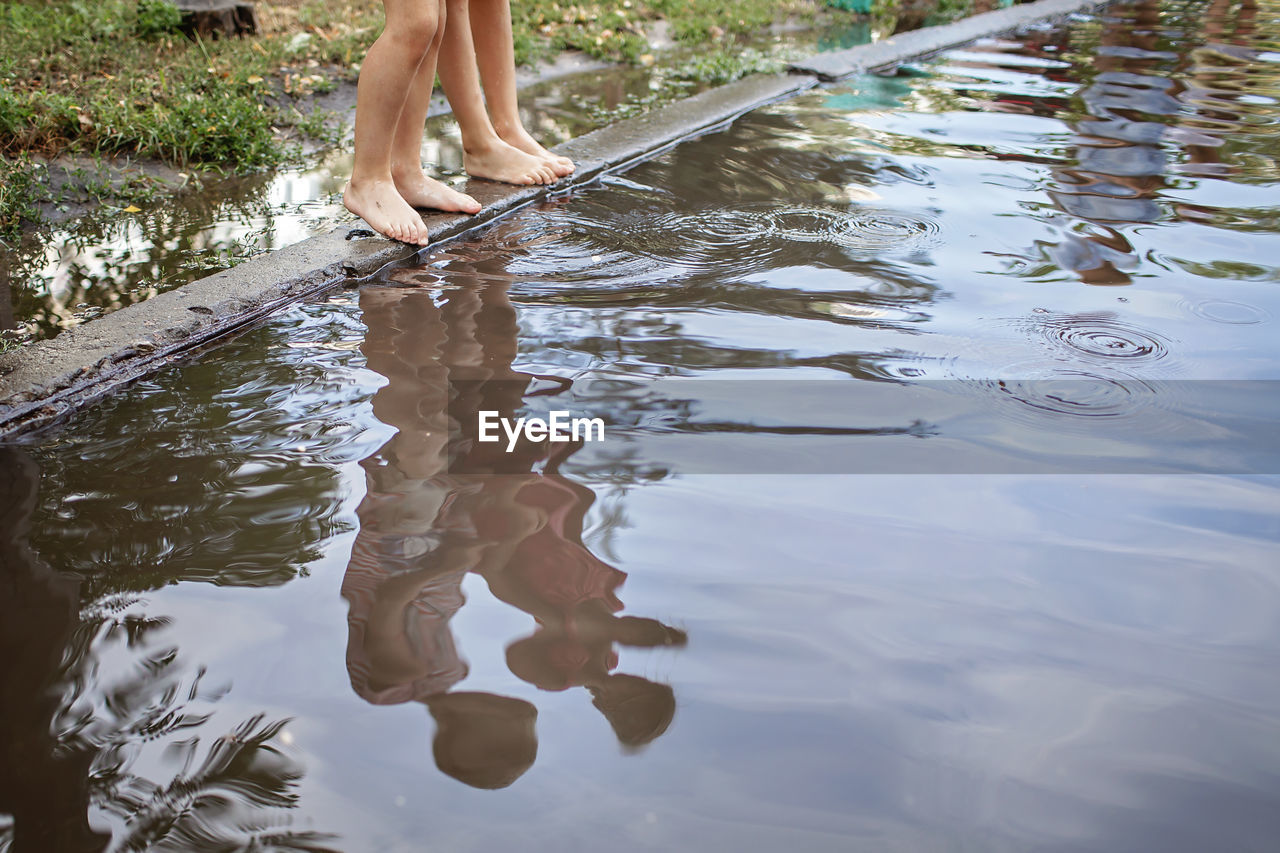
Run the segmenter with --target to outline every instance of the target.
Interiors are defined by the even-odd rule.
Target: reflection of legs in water
[[[398,431],[364,464],[369,489],[358,510],[360,528],[341,591],[349,603],[347,665],[354,690],[374,704],[422,701],[438,723],[433,752],[440,770],[466,784],[488,789],[508,786],[531,765],[536,754],[535,708],[522,700],[475,692],[447,692],[466,676],[466,668],[456,648],[448,622],[464,602],[461,580],[491,544],[478,536],[463,506],[479,486],[449,474],[450,438],[462,425],[450,421],[450,367],[457,364],[482,373],[503,359],[493,359],[480,329],[492,321],[492,302],[469,291],[453,295],[441,308],[426,290],[367,289],[360,294],[368,332],[362,348],[369,367],[390,380],[373,398],[375,416]],[[518,489],[519,478],[494,478]],[[504,311],[498,310],[498,326],[507,327]]]
[[[457,546],[447,542],[420,558],[423,568],[396,573],[392,569],[403,555],[384,553],[375,565],[362,565],[362,543],[358,543],[343,584],[343,594],[351,602],[347,663],[354,690],[375,705],[414,700],[426,704],[438,726],[432,750],[439,770],[460,781],[478,788],[501,788],[511,784],[533,764],[537,748],[534,706],[521,700],[480,692],[447,692],[466,675],[466,666],[458,655],[448,621],[464,602],[460,586],[467,567],[474,563],[480,550],[473,541]],[[413,546],[412,538],[401,537],[390,542]]]
[[[528,134],[520,120],[517,104],[509,0],[448,0],[450,23],[441,53],[440,78],[462,132],[465,169],[472,176],[516,184],[547,184],[573,172],[572,161],[549,153]]]
[[[365,699],[376,704],[405,702],[448,689],[466,675],[466,667],[458,655],[448,623],[464,601],[460,585],[466,570],[466,551],[455,555],[426,554],[423,568],[395,571],[404,561],[398,555],[370,553],[370,536],[358,544],[343,584],[343,595],[350,601],[347,663],[354,690]],[[378,544],[392,548],[416,545],[408,536],[390,540],[384,536]]]
[[[595,493],[559,474],[555,458],[540,475],[533,467],[548,457],[544,444],[528,443],[507,454],[475,441],[479,409],[514,416],[530,377],[511,369],[518,352],[516,314],[501,278],[489,270],[483,285],[454,287],[443,293],[420,289],[368,289],[360,295],[368,330],[363,347],[369,366],[389,379],[372,401],[375,415],[398,431],[364,464],[370,487],[358,510],[361,526],[342,590],[350,603],[348,665],[355,691],[373,703],[423,701],[438,723],[434,752],[441,771],[477,787],[503,787],[525,772],[537,753],[533,706],[512,698],[450,690],[467,675],[447,623],[463,603],[460,583],[468,570],[482,574],[497,597],[534,616],[544,628],[507,654],[513,673],[540,686],[586,686],[624,744],[637,747],[661,735],[673,718],[675,702],[671,687],[611,672],[618,663],[613,644],[647,647],[684,645],[685,635],[654,620],[616,615],[622,606],[614,592],[626,575],[596,558],[582,543],[583,520]],[[561,650],[578,663],[557,660]]]

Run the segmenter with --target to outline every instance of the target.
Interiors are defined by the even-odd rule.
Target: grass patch
[[[69,153],[155,157],[180,167],[211,167],[236,173],[267,169],[299,156],[304,139],[330,145],[338,139],[329,115],[317,119],[303,102],[357,76],[363,55],[382,30],[383,16],[379,0],[283,0],[256,4],[262,32],[255,37],[193,41],[177,33],[178,11],[166,0],[0,0],[0,155]],[[557,0],[519,0],[512,9],[517,61],[524,65],[574,48],[604,60],[651,63],[647,33],[663,19],[672,38],[687,45],[714,45],[698,75],[731,80],[741,60],[732,57],[734,36],[751,33],[782,19],[812,20],[826,8],[824,0],[619,0],[608,2],[561,2]]]
[[[135,31],[141,38],[153,38],[177,33],[181,22],[181,13],[174,4],[164,0],[138,0],[136,18]]]
[[[163,0],[102,0],[93,4],[76,0],[0,2],[0,155],[28,152],[54,156],[65,151],[154,157],[179,166],[197,165],[241,172],[273,167],[295,156],[297,138],[323,126],[291,119],[293,103],[335,85],[316,57],[329,52],[298,49],[282,30],[255,38],[193,42],[177,33],[177,9]]]

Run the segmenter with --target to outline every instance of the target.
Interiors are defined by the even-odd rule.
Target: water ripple
[[[1141,329],[1133,324],[1105,313],[1050,315],[1025,323],[1024,330],[1034,338],[1041,341],[1064,358],[1081,359],[1089,363],[1109,365],[1143,365],[1161,361],[1169,355],[1169,342],[1156,333]]]
[[[1261,308],[1243,303],[1226,300],[1209,300],[1198,302],[1183,299],[1182,306],[1197,317],[1214,322],[1231,325],[1250,325],[1265,322],[1270,316]]]
[[[992,398],[1005,414],[1020,422],[1038,424],[1047,416],[1066,416],[1085,429],[1099,418],[1111,421],[1134,418],[1161,401],[1161,389],[1151,383],[1134,378],[1079,371],[1055,371],[1052,375],[1039,379],[983,379],[967,380],[965,384]],[[1068,422],[1057,420],[1057,426],[1065,426]]]
[[[694,211],[637,212],[603,221],[561,214],[556,223],[570,228],[573,235],[612,250],[618,250],[669,264],[697,269],[767,265],[795,249],[795,244],[820,244],[860,252],[891,252],[907,254],[927,249],[938,241],[940,229],[936,220],[915,213],[871,208],[859,208],[847,211],[802,205],[783,206],[756,204],[737,208]]]

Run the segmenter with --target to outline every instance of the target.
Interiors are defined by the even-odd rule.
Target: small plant
[[[973,13],[973,0],[938,0],[937,7],[934,14],[940,21],[954,21],[968,16]]]
[[[293,107],[289,119],[293,127],[302,135],[324,145],[336,145],[342,140],[347,126],[333,110],[315,109],[305,115]]]
[[[286,157],[272,126],[277,112],[243,95],[235,85],[216,76],[205,81],[176,85],[172,94],[162,100],[100,105],[102,126],[95,137],[99,151],[133,151],[144,156],[153,156],[180,165],[199,163],[242,172],[277,165]]]
[[[138,0],[136,23],[135,27],[138,35],[143,38],[154,38],[177,32],[180,26],[182,18],[180,10],[168,0]]]
[[[0,239],[16,238],[20,233],[24,224],[40,224],[43,220],[39,204],[52,200],[48,189],[47,168],[41,163],[34,162],[26,155],[20,155],[14,159],[0,158]]]

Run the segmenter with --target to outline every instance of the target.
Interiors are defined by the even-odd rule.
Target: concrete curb
[[[288,304],[312,297],[350,280],[367,277],[388,264],[405,261],[473,232],[526,205],[591,183],[606,171],[622,171],[692,137],[715,129],[758,107],[817,85],[821,79],[833,79],[904,61],[1038,21],[1103,4],[1098,0],[1039,0],[1035,3],[975,16],[956,23],[906,33],[886,41],[819,56],[793,65],[791,75],[755,75],[571,140],[556,149],[578,162],[576,175],[551,187],[513,187],[486,181],[469,181],[465,189],[484,205],[477,216],[434,214],[423,217],[437,240],[424,249],[391,242],[358,227],[345,226],[141,302],[0,357],[0,439],[11,439],[56,425],[75,410],[95,402],[117,388],[255,323]]]

